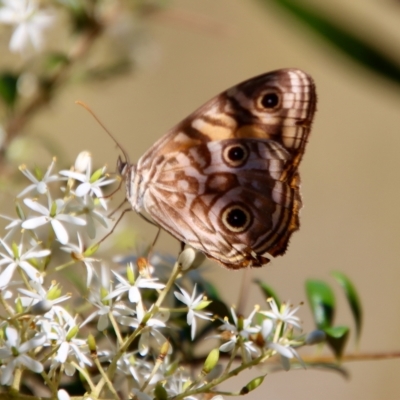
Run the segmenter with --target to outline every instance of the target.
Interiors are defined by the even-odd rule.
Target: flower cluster
[[[166,278],[160,255],[156,254],[148,260],[139,258],[109,267],[97,256],[100,245],[91,243],[100,227],[108,227],[112,224],[106,213],[109,201],[102,190],[114,182],[103,167],[93,171],[90,153],[82,152],[72,168],[54,173],[55,159],[46,171],[29,171],[25,165],[19,168],[29,183],[17,196],[16,219],[8,218],[6,233],[0,241],[0,302],[3,306],[0,312],[0,382],[4,389],[20,389],[25,374],[39,374],[50,395],[67,400],[70,394],[63,388],[64,381],[80,379],[78,373],[87,382],[87,395],[100,399],[110,393],[122,392],[137,399],[176,398],[197,399],[212,395],[215,400],[222,398],[216,386],[234,375],[234,368],[249,368],[279,354],[284,368],[289,369],[292,358],[302,362],[295,348],[305,344],[304,336],[294,336],[294,329],[300,330],[299,318],[295,316],[297,309],[285,303],[278,307],[274,299],[269,300],[269,309],[263,311],[257,306],[246,319],[232,308],[229,315],[218,316],[213,313],[213,301],[207,297],[204,282],[187,260],[195,259],[192,248],[185,249],[174,265],[167,267],[170,276]],[[205,338],[219,339],[204,361],[201,373],[196,378],[190,368],[202,360],[193,358],[195,346]],[[75,285],[68,294],[57,280],[60,273],[68,273],[74,264],[82,265],[84,273],[74,278]],[[229,354],[224,371],[221,361],[225,354]],[[219,332],[213,335],[211,330],[216,328]],[[241,367],[234,367],[234,362],[239,362]]]

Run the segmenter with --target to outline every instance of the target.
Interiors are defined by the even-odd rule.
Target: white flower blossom
[[[65,246],[61,246],[61,250],[65,251],[71,254],[71,258],[78,259],[85,265],[87,272],[86,288],[89,288],[91,284],[93,276],[96,275],[96,272],[93,265],[94,262],[98,261],[96,258],[89,257],[84,254],[85,250],[83,242],[78,232],[77,236],[78,238],[78,245],[73,243],[69,243]]]
[[[26,308],[31,307],[41,302],[49,304],[50,311],[47,311],[52,313],[47,316],[50,318],[54,315],[55,310],[51,312],[54,306],[59,303],[65,301],[71,297],[71,295],[65,295],[54,298],[52,298],[52,294],[58,290],[58,286],[54,281],[47,291],[40,282],[30,281],[30,285],[34,291],[21,288],[16,289],[21,293],[25,295],[20,297],[21,304]],[[46,319],[47,312],[45,315]]]
[[[141,333],[138,346],[140,355],[145,357],[149,352],[150,348],[155,348],[159,349],[167,340],[165,337],[158,329],[166,327],[166,322],[169,318],[169,312],[158,312],[146,321],[146,325]],[[138,302],[136,309],[137,318],[125,316],[118,317],[118,321],[123,325],[130,326],[137,329],[142,323],[147,313],[146,313],[142,303]],[[172,354],[172,347],[169,345],[168,354]]]
[[[29,52],[33,48],[37,51],[43,48],[45,36],[45,32],[53,23],[56,17],[48,10],[39,10],[37,0],[2,0],[3,5],[0,9],[0,22],[5,24],[14,25],[14,30],[9,45],[10,51],[15,52],[24,53]]]
[[[80,218],[70,215],[62,213],[64,210],[65,204],[62,199],[57,199],[47,208],[41,204],[28,198],[23,200],[26,206],[43,215],[36,217],[31,217],[24,221],[21,226],[25,229],[34,229],[45,224],[50,223],[59,242],[65,245],[68,241],[69,237],[66,229],[62,223],[65,222],[81,226],[86,224],[86,222]]]
[[[69,170],[65,170],[58,172],[62,175],[76,180],[82,182],[82,183],[78,185],[75,191],[75,195],[79,197],[83,197],[90,193],[91,195],[95,195],[104,209],[107,209],[107,205],[106,200],[101,189],[102,186],[105,186],[115,182],[115,179],[106,179],[105,172],[106,168],[104,166],[102,169],[95,171],[92,175],[91,170],[91,157],[85,173],[78,172]]]
[[[252,341],[248,340],[251,335],[260,332],[260,326],[252,326],[252,320],[255,314],[259,310],[255,308],[248,318],[238,317],[234,309],[231,307],[231,312],[234,325],[226,321],[218,329],[224,331],[221,335],[215,336],[224,339],[229,335],[229,340],[220,346],[220,351],[224,352],[228,352],[234,349],[235,346],[240,338],[240,343],[243,347],[243,354],[245,362],[250,361],[252,355],[259,356],[259,350]]]
[[[181,293],[175,291],[174,294],[176,298],[186,305],[189,309],[187,315],[187,322],[190,327],[191,325],[191,336],[192,340],[194,339],[196,330],[196,319],[195,317],[207,320],[211,320],[210,315],[213,314],[209,312],[199,311],[206,305],[203,300],[204,294],[200,294],[200,295],[196,297],[196,292],[197,284],[195,284],[191,297],[184,289],[179,287]]]
[[[106,300],[120,296],[124,293],[128,291],[128,298],[131,303],[137,303],[141,300],[141,296],[140,289],[144,288],[153,289],[161,289],[165,287],[165,285],[159,282],[155,282],[159,279],[155,278],[145,278],[139,275],[135,280],[134,277],[134,272],[132,263],[130,263],[127,268],[128,280],[123,277],[115,271],[111,271],[115,276],[119,282],[114,290],[105,298]]]
[[[274,299],[270,298],[268,301],[272,311],[260,311],[260,313],[275,321],[280,321],[286,324],[288,324],[301,329],[300,320],[297,316],[293,315],[298,311],[299,307],[294,308],[290,304],[283,303],[279,309]]]
[[[7,327],[5,330],[7,340],[4,341],[4,347],[0,347],[0,358],[6,366],[2,371],[1,377],[0,381],[2,385],[10,385],[12,382],[14,371],[18,367],[23,366],[36,373],[41,373],[43,370],[43,365],[38,361],[29,356],[27,353],[36,348],[43,345],[46,341],[46,337],[43,333],[38,334],[28,341],[21,343],[21,338],[18,331],[12,327]]]
[[[102,214],[101,210],[99,210],[99,204],[100,200],[91,198],[91,196],[87,195],[85,196],[76,198],[74,203],[69,203],[66,208],[66,212],[69,212],[77,214],[86,219],[86,230],[88,234],[89,238],[93,239],[96,235],[97,227],[96,228],[97,222],[105,228],[107,228],[109,219],[107,216]]]
[[[77,338],[76,335],[79,330],[75,323],[75,319],[62,325],[55,322],[43,321],[41,325],[44,333],[46,334],[48,340],[51,340],[53,345],[55,344],[59,347],[54,358],[55,363],[52,367],[58,366],[60,364],[71,364],[71,362],[77,360],[80,366],[84,367],[85,365],[89,366],[93,365],[91,361],[86,355],[88,352],[88,346],[86,340]],[[69,365],[68,370],[68,375],[76,370],[73,366]]]
[[[16,197],[21,197],[33,190],[40,194],[45,194],[48,190],[48,184],[57,181],[64,180],[66,179],[57,175],[50,175],[56,161],[54,157],[45,174],[41,177],[39,171],[36,171],[36,176],[31,172],[27,169],[25,165],[19,167],[20,171],[33,183],[28,186],[22,191]]]
[[[0,215],[0,217],[10,221],[9,223],[5,228],[6,230],[10,230],[9,231],[3,238],[4,240],[8,240],[9,238],[13,236],[13,235],[18,229],[19,228],[20,229],[24,219],[18,218],[12,218],[5,215]]]
[[[30,259],[46,257],[51,253],[49,249],[37,250],[38,245],[36,245],[24,252],[22,242],[18,246],[14,245],[12,250],[4,241],[0,239],[0,242],[8,254],[0,252],[1,259],[0,262],[0,266],[3,265],[8,264],[0,275],[0,287],[5,288],[11,280],[17,267],[21,268],[28,276],[31,280],[40,282],[44,281],[39,271],[33,266],[29,262]]]

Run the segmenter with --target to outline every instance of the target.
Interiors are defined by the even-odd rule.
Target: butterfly
[[[300,181],[298,168],[305,150],[316,106],[316,95],[315,86],[311,77],[300,69],[280,69],[247,80],[223,92],[206,103],[173,128],[152,145],[135,165],[119,158],[118,169],[126,184],[126,196],[133,210],[150,218],[157,225],[167,231],[178,240],[191,246],[229,269],[263,266],[270,261],[270,256],[284,255],[292,233],[299,229],[299,211],[302,205],[299,187]]]

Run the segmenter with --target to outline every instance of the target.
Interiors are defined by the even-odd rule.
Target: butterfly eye
[[[270,91],[268,92],[263,94],[260,100],[261,106],[265,109],[273,109],[280,105],[281,99],[279,93],[278,93],[274,91]]]
[[[245,231],[250,225],[252,221],[251,215],[247,208],[240,204],[236,204],[227,207],[222,213],[222,220],[225,227],[231,231],[236,233],[240,233]]]
[[[232,167],[240,167],[246,162],[249,155],[249,152],[245,145],[236,143],[235,144],[231,144],[225,147],[223,151],[223,159],[225,163]]]

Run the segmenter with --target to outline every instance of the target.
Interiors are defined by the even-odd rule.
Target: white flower
[[[275,351],[281,355],[281,363],[284,369],[287,371],[290,369],[290,359],[294,357],[296,357],[300,364],[305,368],[305,365],[303,361],[295,349],[291,346],[289,342],[283,338],[279,341],[282,343],[269,343],[267,347]]]
[[[5,346],[0,348],[0,358],[6,366],[2,371],[0,383],[3,385],[10,385],[12,382],[14,370],[20,366],[24,366],[32,371],[36,373],[41,373],[43,370],[43,365],[26,354],[30,351],[42,345],[46,342],[46,336],[42,333],[37,335],[31,339],[21,344],[21,339],[17,330],[12,327],[7,327],[5,331],[7,339],[4,341]]]
[[[22,223],[25,219],[19,218],[11,218],[5,215],[0,215],[0,217],[10,221],[8,225],[4,228],[7,230],[9,230],[9,232],[2,238],[5,240],[6,240],[11,237],[12,237],[13,233],[19,228],[20,228]]]
[[[66,222],[77,225],[86,225],[86,222],[80,218],[75,217],[67,214],[63,214],[62,211],[64,210],[65,204],[62,199],[56,199],[48,208],[31,199],[27,198],[24,201],[25,205],[43,216],[33,217],[29,218],[22,223],[22,228],[27,229],[34,229],[45,224],[50,223],[59,242],[63,244],[67,243],[69,238],[67,231],[61,222]]]
[[[10,51],[23,53],[30,50],[32,47],[36,50],[40,50],[43,46],[45,37],[44,32],[54,21],[54,15],[47,10],[39,10],[36,0],[3,0],[3,5],[0,9],[0,22],[14,26],[15,28],[9,44]]]
[[[180,372],[175,374],[172,378],[167,381],[167,384],[166,389],[169,396],[174,397],[184,393],[185,389],[186,388],[192,383],[191,379],[188,377],[183,375],[182,372]],[[197,400],[197,396],[185,396],[184,399],[191,400]]]
[[[101,224],[104,228],[108,228],[108,222],[109,218],[101,213],[98,209],[100,200],[94,199],[88,195],[82,197],[78,197],[74,200],[76,204],[69,203],[65,211],[80,215],[86,219],[86,230],[88,234],[89,238],[93,239],[96,235],[96,223]]]
[[[105,172],[106,168],[104,167],[96,171],[92,175],[91,170],[91,157],[88,163],[85,174],[76,171],[66,170],[60,171],[60,175],[62,175],[76,180],[82,182],[82,183],[78,185],[75,191],[76,196],[82,197],[88,194],[95,195],[104,209],[107,209],[107,205],[101,187],[115,182],[115,179],[106,179]]]
[[[113,289],[109,274],[109,269],[105,266],[101,264],[101,270],[100,277],[96,276],[95,285],[90,291],[88,301],[98,309],[90,314],[80,326],[84,326],[98,316],[97,327],[98,331],[104,331],[108,326],[110,322],[109,319],[109,314],[112,313],[117,319],[122,315],[126,315],[130,313],[129,309],[123,305],[117,306],[113,305],[113,299],[106,299],[106,297]]]
[[[55,163],[55,158],[53,158],[52,162],[43,176],[41,176],[41,171],[35,170],[36,176],[31,172],[27,169],[25,165],[21,165],[19,168],[22,173],[33,183],[28,186],[22,191],[18,195],[17,197],[21,197],[33,190],[36,189],[37,193],[41,194],[45,194],[48,190],[48,183],[66,179],[55,175],[50,175]]]
[[[72,258],[79,261],[83,262],[86,267],[87,273],[86,287],[89,288],[93,277],[96,273],[93,264],[93,262],[99,261],[94,258],[89,257],[85,255],[85,250],[84,245],[78,232],[77,236],[78,238],[78,245],[69,242],[66,246],[62,246],[61,249],[62,250],[70,253]]]
[[[277,342],[273,342],[269,340],[271,336],[273,336],[274,330],[273,332],[274,322],[270,319],[265,319],[262,323],[262,328],[260,333],[264,341],[266,347],[272,350],[277,353],[281,355],[281,362],[283,367],[287,372],[290,368],[290,358],[296,357],[305,368],[305,366],[302,360],[295,349],[291,345],[290,341],[283,337],[279,338]]]
[[[199,311],[210,303],[203,299],[204,295],[203,293],[196,297],[196,290],[197,284],[195,284],[192,295],[191,296],[183,289],[179,287],[181,293],[175,291],[174,294],[178,300],[185,304],[188,308],[187,321],[188,325],[191,326],[191,335],[192,341],[195,337],[196,325],[196,321],[195,317],[207,320],[211,320],[210,315],[213,315],[208,312]]]
[[[74,320],[62,325],[57,323],[44,321],[42,323],[42,327],[48,339],[54,343],[55,342],[58,347],[54,360],[58,364],[64,364],[77,360],[80,366],[84,367],[86,365],[91,366],[92,364],[91,360],[84,354],[88,352],[88,346],[86,340],[75,338],[79,331],[78,327]],[[71,371],[71,365],[68,370]],[[76,371],[74,367],[72,371]]]
[[[251,335],[260,332],[260,326],[255,327],[251,326],[253,317],[258,310],[258,308],[254,309],[248,318],[237,317],[235,310],[231,307],[231,312],[234,325],[233,325],[226,320],[218,329],[224,331],[222,334],[217,336],[222,339],[226,339],[228,335],[230,339],[219,347],[220,351],[227,352],[232,351],[238,342],[242,345],[244,362],[250,361],[252,354],[259,356],[259,350],[252,341],[248,340]]]
[[[148,354],[150,347],[156,348],[158,351],[167,340],[163,334],[158,331],[158,329],[166,327],[166,322],[169,318],[169,313],[165,312],[158,312],[146,321],[145,326],[141,333],[138,346],[140,355],[144,356]],[[118,320],[122,325],[129,326],[136,328],[142,325],[144,318],[147,314],[144,309],[142,302],[138,302],[136,308],[137,318],[135,318],[124,316],[119,317]],[[170,345],[168,349],[168,354],[172,354],[172,348]]]
[[[143,288],[156,289],[161,289],[165,287],[165,285],[156,281],[159,279],[155,278],[145,278],[139,275],[135,281],[133,267],[132,263],[130,263],[127,268],[128,280],[124,278],[119,274],[112,270],[111,272],[113,273],[119,282],[116,287],[105,299],[107,300],[121,295],[125,292],[128,292],[128,297],[130,302],[134,303],[138,303],[141,299],[141,294],[139,289]]]
[[[260,313],[278,322],[280,321],[286,324],[288,324],[301,329],[300,322],[299,324],[300,319],[294,315],[298,311],[299,307],[294,308],[288,304],[284,303],[283,302],[279,310],[274,298],[270,298],[268,301],[271,307],[271,311],[260,311]]]
[[[50,311],[53,307],[53,306],[70,298],[72,295],[67,295],[61,296],[54,298],[53,297],[59,290],[59,285],[53,282],[47,291],[40,282],[30,281],[30,285],[34,291],[32,291],[22,288],[16,289],[21,293],[25,295],[20,297],[21,304],[25,307],[31,307],[41,302],[49,305]]]
[[[35,251],[38,244],[24,252],[23,251],[23,247],[21,242],[18,246],[14,245],[12,250],[1,238],[0,242],[8,254],[0,253],[1,258],[0,265],[8,264],[0,275],[0,286],[3,290],[8,285],[13,275],[16,268],[19,267],[26,273],[31,280],[42,282],[43,279],[39,271],[28,262],[29,259],[45,257],[51,253],[48,249]]]
[[[238,333],[242,338],[248,339],[251,334],[259,333],[260,327],[251,327],[253,317],[258,310],[256,307],[252,312],[247,319],[242,317],[238,318],[234,309],[235,308],[231,308],[231,312],[233,321],[234,321],[234,326],[225,320],[224,324],[219,327],[220,330],[229,331],[234,333]]]

